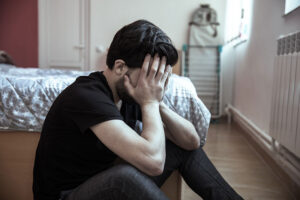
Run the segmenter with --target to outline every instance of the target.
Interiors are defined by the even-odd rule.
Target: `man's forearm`
[[[170,109],[162,102],[160,104],[160,108],[159,108],[162,119],[163,122],[167,130],[166,136],[179,146],[185,149],[190,150],[198,148],[200,144],[200,139],[192,123],[189,121],[180,116],[176,113]]]
[[[149,144],[147,149],[148,153],[159,160],[162,160],[164,165],[165,157],[165,138],[162,120],[160,115],[159,108],[159,104],[157,103],[152,103],[154,104],[150,104],[142,106],[141,107],[143,123],[143,130],[141,134],[141,136],[149,142]]]

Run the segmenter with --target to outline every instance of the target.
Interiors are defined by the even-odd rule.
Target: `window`
[[[250,5],[250,1],[248,0],[227,0],[226,17],[225,38],[225,43],[239,43],[247,40],[249,35],[249,23],[250,19],[249,15]]]
[[[291,12],[300,6],[300,0],[285,0],[285,13],[283,14],[287,14]]]

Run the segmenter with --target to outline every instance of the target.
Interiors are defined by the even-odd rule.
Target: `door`
[[[39,66],[43,68],[51,68],[72,69],[83,70],[87,69],[89,56],[88,40],[88,16],[87,18],[88,10],[88,1],[82,0],[39,0]]]

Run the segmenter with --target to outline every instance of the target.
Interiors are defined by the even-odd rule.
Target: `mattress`
[[[10,65],[0,64],[0,129],[5,130],[12,130],[40,132],[42,128],[43,122],[53,102],[63,89],[75,81],[78,76],[87,75],[92,72],[87,72],[71,70],[48,69],[30,68],[21,68]],[[179,76],[174,74],[170,77],[168,86],[163,101],[168,107],[180,115],[193,123],[201,139],[201,146],[203,146],[206,140],[206,136],[211,116],[210,113],[203,103],[198,97],[194,86],[188,78]]]

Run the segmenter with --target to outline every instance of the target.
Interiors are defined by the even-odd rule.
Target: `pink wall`
[[[235,48],[235,63],[236,67],[235,74],[235,85],[233,93],[234,95],[233,105],[246,117],[265,133],[269,133],[271,106],[271,98],[272,96],[274,59],[276,54],[277,43],[276,39],[281,35],[283,35],[300,30],[300,7],[286,16],[283,16],[284,10],[284,1],[264,0],[252,0],[253,6],[253,11],[250,36],[248,41],[240,45]]]
[[[0,7],[0,50],[5,50],[12,58],[17,66],[24,67],[38,67],[38,0],[1,0]]]

